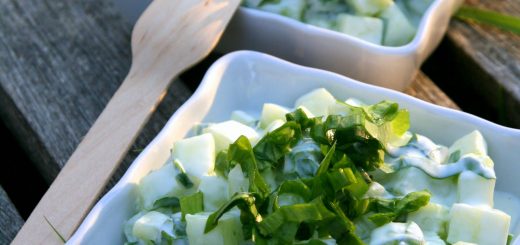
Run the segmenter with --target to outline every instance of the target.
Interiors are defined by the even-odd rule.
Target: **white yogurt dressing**
[[[447,148],[443,146],[437,145],[427,138],[420,135],[416,135],[415,139],[406,146],[398,148],[387,147],[388,154],[394,158],[392,166],[398,169],[410,166],[416,167],[422,170],[433,178],[445,178],[456,175],[468,170],[489,179],[495,179],[496,177],[494,170],[486,161],[486,157],[470,154],[464,156],[457,161],[452,163],[445,163],[447,156]]]

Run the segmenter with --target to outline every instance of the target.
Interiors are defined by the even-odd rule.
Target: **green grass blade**
[[[44,218],[47,223],[59,238],[63,243],[64,245],[66,242],[66,240],[57,230],[50,222],[47,218],[47,217],[44,216]]]
[[[491,25],[520,35],[520,19],[519,17],[502,14],[494,11],[486,10],[465,5],[461,7],[455,16],[458,18],[465,20],[470,20],[485,24]]]

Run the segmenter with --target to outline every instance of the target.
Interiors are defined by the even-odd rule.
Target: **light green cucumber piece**
[[[242,135],[248,138],[250,142],[254,145],[258,141],[259,137],[258,133],[252,128],[243,124],[233,120],[229,120],[221,123],[214,124],[204,130],[204,132],[212,134],[215,140],[215,149],[217,153],[225,149],[228,149],[229,145],[235,142]]]
[[[511,220],[511,217],[505,213],[499,210],[487,207],[475,206],[459,203],[454,204],[450,212],[450,217],[447,241],[450,243],[454,243],[461,241],[475,243],[481,245],[485,245],[506,244]]]
[[[384,10],[379,16],[385,23],[385,28],[383,40],[383,45],[388,46],[401,46],[406,44],[410,42],[414,37],[416,33],[416,29],[413,24],[409,21],[405,15],[398,6],[398,5],[394,3]]]
[[[215,211],[223,205],[228,199],[228,194],[226,191],[228,188],[228,183],[223,177],[217,176],[203,176],[200,183],[199,187],[199,191],[201,191],[204,195],[203,199],[204,205],[204,211]]]
[[[260,127],[265,129],[269,125],[274,121],[277,120],[281,120],[285,122],[286,120],[285,114],[289,113],[289,109],[279,105],[270,103],[265,103],[262,110],[260,120]]]
[[[336,104],[336,100],[332,94],[323,88],[319,88],[312,91],[302,96],[296,100],[295,107],[298,108],[301,106],[306,108],[312,115],[316,117],[321,116],[325,116],[329,115],[328,109],[330,105]]]
[[[215,141],[212,134],[206,133],[204,134],[184,139],[175,142],[172,151],[173,158],[179,160],[183,165],[187,174],[198,179],[205,175],[211,175],[214,169],[216,153],[215,152]]]
[[[461,156],[472,153],[479,155],[487,155],[487,144],[482,134],[476,130],[462,137],[456,141],[450,146],[449,150],[449,154],[457,154]]]
[[[190,191],[177,181],[175,177],[178,173],[171,162],[167,162],[164,166],[157,170],[153,171],[141,179],[138,188],[141,197],[142,203],[144,209],[151,209],[155,201],[164,197],[171,196],[181,197]]]
[[[276,3],[266,3],[259,6],[258,8],[265,11],[281,15],[297,20],[302,20],[302,19],[306,4],[306,0],[282,0]]]
[[[404,2],[407,8],[412,12],[416,14],[423,15],[427,10],[433,1],[434,0],[404,0]]]
[[[246,178],[243,172],[240,164],[236,164],[230,171],[228,175],[228,197],[232,197],[235,193],[240,192],[247,192],[249,189],[249,182],[248,178]]]
[[[410,244],[417,245],[424,244],[425,241],[423,232],[417,224],[413,222],[401,223],[397,223],[391,222],[389,223],[377,228],[372,231],[371,236],[370,245],[378,245],[401,244]]]
[[[242,226],[240,220],[240,216],[239,212],[227,212],[219,219],[218,224],[214,229],[207,233],[204,233],[204,229],[208,218],[211,213],[200,213],[192,215],[188,214],[186,216],[187,225],[186,230],[189,242],[190,245],[205,245],[209,244],[216,245],[238,245],[243,241]]]
[[[386,9],[393,4],[393,0],[346,0],[346,1],[355,11],[357,15],[371,16],[375,15],[381,12]]]
[[[124,233],[128,243],[138,242],[138,238],[134,235],[133,230],[134,225],[137,220],[146,214],[146,211],[142,211],[136,214],[125,223],[124,228]]]
[[[469,170],[466,170],[459,175],[458,180],[457,192],[458,194],[458,202],[473,205],[484,205],[489,207],[493,207],[493,198],[494,190],[496,179],[491,179],[485,178]]]
[[[372,43],[380,45],[382,41],[384,26],[383,22],[381,19],[370,17],[350,15],[348,14],[340,14],[337,18],[337,27],[338,31],[364,40]]]
[[[412,221],[419,225],[424,233],[433,233],[445,238],[447,234],[446,228],[447,222],[449,219],[449,209],[442,205],[431,202],[425,206],[414,212],[409,213],[407,217],[407,221]]]
[[[172,219],[168,216],[159,212],[155,211],[151,211],[138,218],[133,227],[133,233],[135,237],[144,241],[153,241],[158,244],[161,242],[162,237],[160,232],[166,232],[169,236],[174,236],[173,225]]]

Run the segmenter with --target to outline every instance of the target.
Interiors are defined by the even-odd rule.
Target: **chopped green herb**
[[[186,213],[187,214],[195,214],[204,211],[203,193],[199,191],[191,195],[185,196],[180,199],[180,206],[182,214],[182,218],[184,221]]]
[[[152,209],[167,208],[168,208],[175,212],[179,210],[180,206],[180,200],[176,197],[165,197],[160,199],[159,199],[154,202]]]

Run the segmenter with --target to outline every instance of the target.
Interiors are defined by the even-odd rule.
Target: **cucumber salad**
[[[419,23],[423,15],[434,0],[322,0],[244,0],[242,5],[246,7],[253,8],[282,15],[302,22],[354,36],[372,43],[387,46],[400,46],[409,43],[414,37]]]
[[[270,103],[264,104],[258,119],[253,112],[234,111],[228,121],[198,125],[193,131],[193,136],[177,141],[172,147],[170,159],[160,168],[143,177],[138,186],[140,200],[136,201],[139,212],[126,222],[124,232],[128,244],[372,244],[462,244],[499,245],[507,244],[513,239],[508,230],[512,219],[509,215],[493,207],[493,197],[496,178],[493,160],[488,156],[486,142],[479,131],[469,132],[448,147],[434,143],[427,137],[410,131],[409,112],[392,101],[383,101],[370,105],[352,98],[345,101],[336,100],[327,90],[321,88],[312,91],[296,100],[294,109]]]

